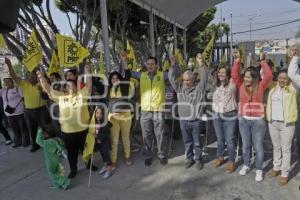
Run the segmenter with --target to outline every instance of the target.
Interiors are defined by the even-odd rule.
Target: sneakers
[[[106,165],[105,167],[104,165],[99,172],[99,175],[103,175],[107,169]]]
[[[263,171],[261,170],[256,170],[256,174],[255,179],[258,183],[259,182],[263,181]]]
[[[288,182],[288,177],[284,177],[280,176],[279,179],[279,185],[281,186],[285,186]]]
[[[229,174],[234,172],[235,170],[235,164],[233,162],[229,161],[227,164],[226,170],[228,174],[229,172]]]
[[[106,170],[102,175],[103,180],[104,179],[107,179],[113,174],[112,171],[108,170]]]
[[[9,145],[13,143],[12,142],[11,140],[7,140],[5,143],[5,145]]]
[[[30,150],[31,153],[35,152],[40,149],[40,146],[38,145],[32,145],[31,149]]]
[[[196,163],[196,167],[198,170],[202,170],[203,168],[203,162],[199,160],[197,160]]]
[[[187,159],[184,164],[185,168],[187,169],[191,167],[195,162],[196,161]]]
[[[250,170],[250,167],[249,167],[245,165],[243,165],[243,166],[239,172],[240,175],[243,176],[247,174]]]
[[[272,177],[276,177],[281,174],[281,172],[279,169],[278,171],[273,169],[267,174]]]
[[[165,166],[166,165],[168,164],[168,159],[166,158],[159,158],[160,162],[160,164]]]
[[[70,172],[68,176],[69,179],[71,179],[75,177],[77,173],[77,170],[74,170]]]
[[[152,158],[149,158],[145,159],[145,166],[148,167],[152,165]]]
[[[23,145],[19,144],[15,144],[11,147],[14,148],[21,147]]]
[[[218,157],[220,158],[218,158],[214,160],[214,164],[215,168],[217,168],[221,166],[224,162],[224,158]]]

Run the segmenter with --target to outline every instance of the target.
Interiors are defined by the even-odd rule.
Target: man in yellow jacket
[[[152,163],[152,159],[153,157],[152,152],[154,136],[155,135],[157,143],[158,153],[158,157],[162,165],[166,165],[168,163],[167,152],[167,142],[168,138],[167,134],[165,130],[165,120],[164,116],[165,104],[165,81],[169,78],[163,72],[158,70],[157,59],[154,57],[149,57],[146,64],[147,72],[131,72],[131,76],[136,79],[139,80],[140,84],[141,124],[143,138],[144,152],[146,156],[145,162],[145,166],[150,166]]]

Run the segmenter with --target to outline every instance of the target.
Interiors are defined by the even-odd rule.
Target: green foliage
[[[187,33],[187,46],[189,47],[188,52],[189,57],[197,55],[196,54],[196,53],[201,52],[205,47],[209,41],[211,37],[212,31],[215,27],[213,26],[209,28],[206,32],[200,35],[198,34],[206,30],[208,25],[213,19],[216,12],[216,7],[212,7],[208,9],[193,21],[187,28],[188,28]]]

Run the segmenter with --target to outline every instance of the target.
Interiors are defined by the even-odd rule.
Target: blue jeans
[[[200,130],[201,122],[203,121],[197,120],[190,121],[184,120],[180,120],[180,124],[183,140],[185,146],[185,150],[186,158],[189,160],[198,160],[198,161],[202,160],[202,147],[200,139]]]
[[[263,143],[266,130],[266,123],[264,119],[252,120],[248,120],[242,117],[239,120],[239,128],[242,140],[243,145],[242,150],[243,148],[243,155],[244,165],[250,167],[251,162],[251,158],[252,146],[252,144],[256,153],[256,169],[259,170],[263,170],[264,152]]]
[[[225,141],[227,146],[228,151],[229,161],[234,162],[235,162],[236,152],[236,138],[235,133],[237,126],[237,121],[238,123],[237,116],[237,112],[234,111],[223,114],[216,113],[215,116],[213,123],[214,125],[215,131],[217,138],[217,146],[218,144],[217,155],[219,157],[224,157],[225,151]],[[226,119],[226,115],[230,115],[229,117],[232,119]]]

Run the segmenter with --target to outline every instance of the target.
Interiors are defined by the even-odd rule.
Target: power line
[[[272,28],[281,26],[289,24],[300,21],[300,19],[295,19],[297,20],[290,21],[288,22],[275,25],[261,28],[251,30],[243,31],[232,33],[233,35],[238,34],[246,33],[251,32],[259,31]]]

